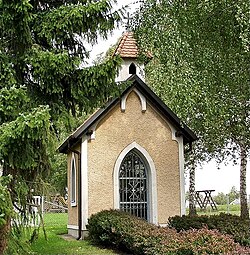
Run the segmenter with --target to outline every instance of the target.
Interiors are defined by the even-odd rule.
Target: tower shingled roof
[[[122,36],[114,53],[114,55],[119,55],[123,58],[135,58],[137,57],[139,52],[138,47],[136,43],[136,41],[133,36],[133,33],[131,32],[124,32]]]

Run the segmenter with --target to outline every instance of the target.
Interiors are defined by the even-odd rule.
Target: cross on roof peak
[[[127,12],[127,17],[125,18],[126,22],[126,23],[125,27],[126,31],[131,31],[131,20],[132,18],[129,12]]]

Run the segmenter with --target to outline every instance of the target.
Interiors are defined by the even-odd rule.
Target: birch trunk
[[[189,172],[189,215],[192,216],[196,215],[195,196],[195,163],[193,157],[194,156],[190,156],[192,157],[190,161],[191,166]]]
[[[249,212],[247,200],[246,183],[246,176],[247,158],[247,153],[246,148],[244,144],[241,144],[240,147],[241,152],[240,153],[240,197],[241,213],[241,217],[245,219],[249,219]]]

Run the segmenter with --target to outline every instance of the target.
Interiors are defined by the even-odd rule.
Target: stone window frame
[[[144,160],[147,165],[148,173],[148,186],[149,212],[148,210],[149,215],[148,220],[149,222],[154,224],[158,224],[158,220],[157,199],[157,190],[156,171],[154,163],[151,157],[147,151],[141,146],[135,142],[133,142],[130,144],[125,148],[123,150],[119,155],[116,161],[114,168],[113,180],[114,184],[114,209],[118,209],[119,210],[120,203],[119,198],[119,174],[120,166],[123,160],[128,153],[130,151],[134,149],[135,150],[142,156]]]
[[[145,161],[143,156],[136,149],[132,149],[127,153],[122,162],[120,166],[119,174],[119,178],[120,206],[119,205],[120,210],[127,212],[131,212],[131,214],[146,220],[148,220],[148,215],[149,217],[148,210],[149,199],[148,192],[148,165]],[[132,165],[137,164],[137,169],[142,173],[136,173],[136,170],[133,168],[132,172],[128,171],[127,163]],[[135,198],[138,198],[138,201],[134,200],[132,204],[129,196],[132,196]],[[126,192],[131,192],[130,195]],[[120,191],[122,186],[122,192]],[[142,190],[144,192],[139,192]],[[139,186],[139,190],[137,189]]]

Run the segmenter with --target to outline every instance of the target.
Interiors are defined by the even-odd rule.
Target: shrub
[[[250,220],[244,220],[240,217],[235,215],[226,214],[220,213],[222,214],[208,216],[204,215],[200,216],[176,216],[169,218],[169,224],[168,222],[169,227],[176,229],[178,232],[183,230],[196,229],[200,229],[206,227],[209,229],[218,229],[221,233],[230,235],[233,237],[234,241],[246,246],[250,246]]]
[[[115,210],[105,210],[91,216],[89,220],[87,228],[89,232],[89,237],[93,240],[104,245],[109,245],[117,247],[129,251],[134,253],[132,254],[143,254],[144,250],[149,248],[152,246],[159,244],[162,239],[163,232],[169,232],[169,236],[172,234],[176,234],[175,230],[156,227],[155,225],[150,224],[144,220],[138,218],[133,216],[126,213]]]
[[[133,254],[160,255],[167,254],[171,255],[206,254],[250,254],[250,249],[246,248],[242,248],[239,244],[234,243],[233,239],[227,235],[223,235],[216,230],[210,230],[206,228],[195,230],[182,231],[178,233],[177,231],[173,229],[160,227],[149,223],[143,220],[125,213],[114,210],[106,210],[91,216],[88,225],[89,237],[93,240],[104,245],[114,246],[117,248],[121,248]]]
[[[177,240],[176,238],[169,243],[164,240],[161,244],[162,246],[160,254],[178,254],[182,255],[187,254],[185,255],[194,254],[249,254],[249,248],[242,248],[240,245],[236,244],[230,236],[221,234],[218,230],[208,230],[207,227],[199,230],[195,229],[179,232],[179,235],[177,235]],[[153,251],[151,254],[155,254]]]

